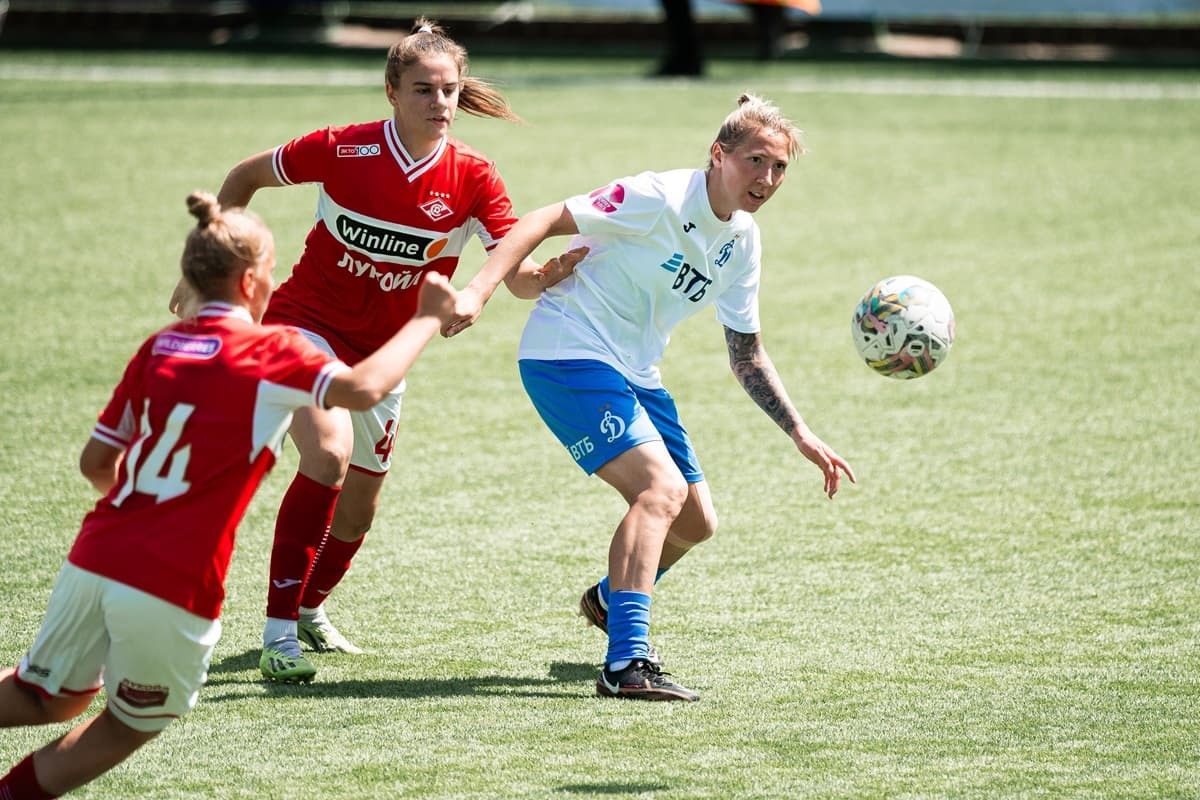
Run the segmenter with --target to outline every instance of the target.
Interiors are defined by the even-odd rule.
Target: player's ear
[[[720,166],[721,162],[723,161],[724,153],[719,142],[714,141],[710,147],[710,160],[714,166]]]
[[[243,299],[249,301],[254,299],[258,290],[258,283],[256,279],[256,270],[254,264],[244,268],[240,275],[238,283],[239,296]]]

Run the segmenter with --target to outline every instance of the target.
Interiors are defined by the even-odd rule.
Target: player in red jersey
[[[353,365],[413,315],[421,276],[433,272],[451,277],[468,238],[476,235],[489,253],[516,220],[506,189],[492,161],[447,133],[458,109],[479,116],[519,121],[502,95],[486,83],[468,75],[466,50],[423,17],[408,35],[389,50],[384,85],[393,116],[380,121],[318,130],[243,160],[230,171],[218,196],[223,205],[245,206],[260,188],[306,183],[318,185],[317,218],[290,278],[281,285],[266,313],[265,321],[295,325],[326,351]],[[290,432],[300,454],[298,471],[279,508],[271,561],[261,670],[270,680],[310,680],[317,670],[301,653],[301,642],[316,651],[361,652],[329,623],[322,602],[344,575],[372,522],[392,455],[405,385],[401,383],[376,408],[356,413],[310,409],[297,412]],[[504,280],[515,296],[531,298],[569,273],[582,254],[568,253],[541,266],[528,259]],[[187,301],[178,291],[171,304],[176,313],[187,314]]]
[[[194,316],[160,331],[141,346],[101,415],[80,457],[80,470],[104,496],[87,516],[55,584],[41,630],[17,668],[0,671],[0,727],[63,722],[82,714],[103,684],[108,694],[107,708],[21,761],[0,780],[0,799],[53,797],[84,784],[114,766],[194,706],[218,637],[225,579],[237,527],[262,477],[273,465],[294,411],[302,407],[367,409],[378,403],[404,376],[426,344],[453,313],[457,294],[442,274],[425,275],[407,324],[352,368],[324,352],[288,326],[259,326],[273,288],[274,244],[269,230],[253,215],[238,209],[222,211],[214,195],[198,192],[188,197],[189,210],[200,220],[185,243],[181,269],[200,302]]]

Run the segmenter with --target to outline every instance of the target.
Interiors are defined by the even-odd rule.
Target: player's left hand
[[[447,278],[440,273],[429,271],[420,285],[418,300],[418,313],[435,316],[444,322],[451,320],[456,311],[456,305],[458,294]]]
[[[793,438],[798,448],[803,455],[822,470],[824,477],[824,491],[831,500],[835,496],[841,486],[841,476],[843,471],[852,483],[856,483],[856,478],[850,465],[805,426],[801,426],[794,434]]]
[[[455,336],[473,325],[482,312],[483,300],[478,291],[468,285],[458,292],[453,314],[449,318],[441,327],[441,335],[448,338]]]

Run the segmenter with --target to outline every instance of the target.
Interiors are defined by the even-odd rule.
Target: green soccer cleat
[[[324,653],[337,652],[349,654],[362,654],[363,650],[347,640],[333,625],[322,612],[316,618],[309,620],[298,620],[297,633],[300,642],[316,652]]]
[[[260,658],[260,669],[265,678],[271,681],[289,683],[304,683],[311,682],[316,675],[317,669],[302,655],[291,656],[274,647],[265,647]]]

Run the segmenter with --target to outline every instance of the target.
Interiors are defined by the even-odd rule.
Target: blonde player
[[[576,235],[572,243],[590,251],[571,276],[542,294],[525,327],[518,354],[522,381],[537,411],[577,465],[614,487],[629,505],[609,545],[608,576],[583,593],[580,614],[609,634],[608,651],[596,685],[599,695],[654,700],[697,700],[699,695],[665,676],[649,641],[650,601],[655,581],[693,547],[713,535],[717,519],[710,493],[686,430],[656,368],[674,326],[712,304],[722,323],[733,373],[746,391],[792,440],[801,454],[821,470],[826,495],[835,496],[843,473],[853,482],[851,467],[808,428],[795,408],[763,346],[758,308],[761,249],[759,230],[752,217],[782,186],[791,159],[802,151],[797,128],[772,105],[753,95],[742,95],[710,144],[708,168],[638,174],[524,215],[489,258],[477,277],[460,293],[456,317],[442,332],[452,335],[472,324],[499,280],[549,236]]]
[[[318,130],[243,160],[230,171],[218,196],[224,205],[246,206],[260,188],[312,183],[318,186],[317,218],[297,264],[268,307],[265,321],[296,326],[325,351],[352,365],[376,348],[415,313],[421,276],[433,272],[452,277],[466,242],[475,236],[489,252],[516,220],[504,183],[492,161],[448,134],[459,108],[477,116],[518,121],[502,94],[468,73],[467,51],[433,22],[423,18],[388,52],[384,88],[393,114],[376,122]],[[324,601],[344,576],[372,523],[393,455],[405,386],[401,382],[373,408],[354,412],[313,408],[297,412],[290,433],[300,455],[298,470],[278,510],[271,561],[260,671],[269,679],[281,681],[311,680],[317,669],[301,652],[301,643],[316,651],[362,652],[330,623]],[[515,295],[532,299],[568,271],[578,256],[568,254],[541,267],[530,260],[504,279]]]
[[[0,799],[57,797],[107,771],[194,706],[221,630],[219,618],[236,529],[256,488],[273,464],[294,412],[302,407],[370,409],[397,384],[454,308],[455,292],[444,276],[432,272],[423,279],[410,320],[377,351],[350,368],[288,327],[258,325],[273,289],[274,243],[269,230],[249,212],[221,209],[213,194],[193,193],[187,203],[198,224],[188,236],[180,266],[199,303],[194,317],[162,330],[144,343],[127,367],[80,457],[80,470],[104,496],[86,517],[53,589],[42,628],[17,668],[0,671],[0,727],[64,722],[82,714],[102,685],[108,694],[106,708],[20,762],[0,780]]]

